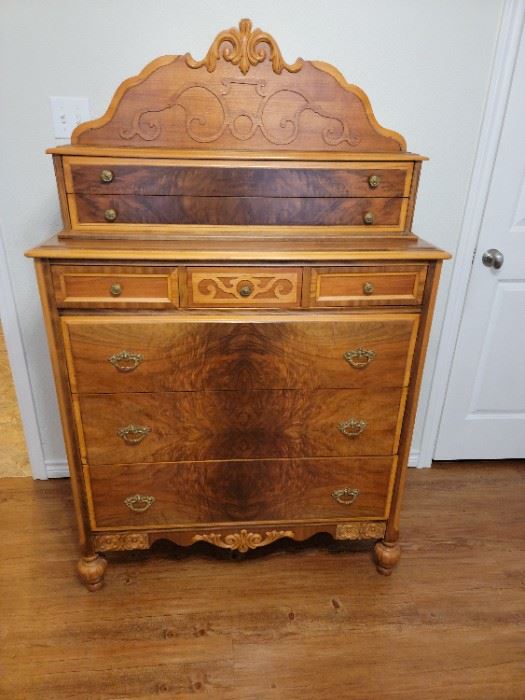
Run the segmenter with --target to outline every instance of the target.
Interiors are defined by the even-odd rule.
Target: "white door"
[[[488,459],[525,457],[525,40],[522,34],[521,42],[493,174],[473,265],[438,436],[435,459]],[[500,268],[484,266],[483,253],[494,248],[504,257]],[[499,256],[497,252],[487,257],[497,264]]]

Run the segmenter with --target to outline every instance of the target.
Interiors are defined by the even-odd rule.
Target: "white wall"
[[[3,0],[0,5],[0,147],[0,222],[32,386],[46,461],[53,464],[65,459],[32,263],[23,257],[23,252],[59,229],[59,212],[51,160],[43,151],[54,143],[48,96],[88,96],[93,118],[104,112],[117,85],[158,55],[191,52],[196,59],[203,56],[216,33],[246,16],[274,35],[287,62],[298,57],[324,60],[336,65],[349,80],[367,91],[380,124],[404,134],[410,150],[430,156],[430,162],[424,164],[414,224],[416,233],[454,253],[457,245],[463,209],[474,157],[501,8],[501,0],[324,0],[243,0],[178,2],[174,0]],[[445,269],[430,346],[413,446],[417,451],[451,268],[450,263]]]

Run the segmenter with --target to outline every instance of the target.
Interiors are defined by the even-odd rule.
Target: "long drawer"
[[[399,428],[404,405],[405,389],[364,390],[320,389],[311,392],[298,390],[213,391],[128,394],[97,394],[77,395],[75,402],[79,428],[82,432],[84,459],[91,464],[121,464],[194,460],[254,459],[396,454]]]
[[[93,524],[94,528],[135,527],[161,527],[194,524],[248,521],[345,519],[358,518],[385,518],[388,514],[392,475],[396,457],[358,458],[349,459],[317,459],[254,461],[165,463],[156,464],[106,465],[86,468]]]
[[[147,392],[219,390],[401,387],[408,384],[414,344],[419,320],[419,314],[345,315],[329,312],[311,314],[297,313],[284,316],[274,312],[240,317],[233,322],[227,317],[206,317],[197,313],[163,316],[134,315],[132,319],[122,316],[67,316],[62,318],[71,388],[75,393]]]

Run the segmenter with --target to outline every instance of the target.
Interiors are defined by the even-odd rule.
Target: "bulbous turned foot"
[[[96,553],[92,555],[83,557],[79,560],[77,568],[81,579],[88,591],[95,591],[101,589],[104,583],[104,575],[107,565],[107,560]]]
[[[375,548],[376,565],[377,571],[383,575],[387,576],[391,575],[394,568],[400,559],[401,553],[401,549],[398,542],[390,542],[383,540],[376,543]]]

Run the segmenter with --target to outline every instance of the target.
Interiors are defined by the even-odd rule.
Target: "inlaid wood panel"
[[[95,527],[121,527],[174,526],[191,523],[202,524],[234,521],[315,520],[326,518],[346,519],[367,517],[384,518],[387,514],[391,476],[395,461],[392,457],[368,458],[351,458],[253,461],[164,463],[160,464],[102,465],[87,469],[92,500],[91,508]],[[125,503],[125,499],[136,494],[149,496],[155,499],[144,512],[134,512]]]
[[[419,314],[347,315],[319,312],[283,316],[276,313],[239,316],[235,319],[216,317],[208,318],[196,313],[165,317],[135,316],[131,319],[117,316],[64,317],[62,321],[67,348],[70,383],[74,392],[95,393],[222,390],[227,389],[355,388],[400,387],[408,384],[412,355],[419,319]]]
[[[179,303],[177,268],[159,266],[79,265],[53,265],[52,270],[53,285],[57,306],[61,308],[148,308],[157,309],[178,307]]]
[[[284,164],[277,161],[264,162],[256,166],[251,161],[233,161],[226,165],[213,161],[178,160],[173,163],[158,159],[143,159],[138,163],[136,159],[65,157],[64,162],[65,184],[68,193],[100,194],[173,195],[225,197],[409,197],[413,163],[348,163],[313,164],[309,162]]]
[[[403,265],[393,266],[383,265],[381,266],[359,266],[344,268],[313,268],[311,274],[310,300],[312,305],[317,307],[379,305],[419,305],[422,301],[427,270],[426,265]]]
[[[177,225],[310,226],[347,226],[351,228],[364,228],[403,231],[408,200],[404,198],[373,197],[369,198],[319,197],[191,196],[145,195],[121,195],[77,194],[68,196],[72,227],[102,224],[105,228],[109,225]],[[108,212],[112,212],[111,219],[107,220]]]
[[[192,308],[221,307],[285,307],[290,308],[299,307],[301,302],[302,268],[270,267],[212,267],[206,268],[188,267],[186,273],[185,297],[182,304]]]
[[[376,391],[319,389],[311,392],[296,390],[217,391],[96,395],[80,395],[76,400],[78,419],[82,421],[84,454],[90,464],[108,464],[196,460],[249,459],[367,455],[390,455],[397,451],[399,417],[404,405],[405,389],[387,389]],[[356,433],[354,438],[340,432],[346,424],[348,433]]]

